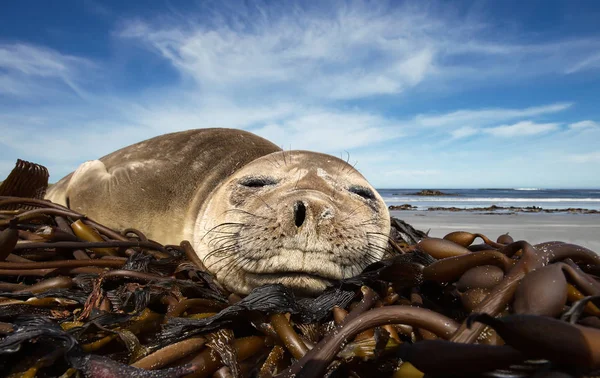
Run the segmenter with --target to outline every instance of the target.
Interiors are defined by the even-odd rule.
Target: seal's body
[[[199,256],[223,284],[233,291],[244,293],[261,284],[279,282],[305,293],[317,293],[325,288],[329,281],[357,275],[366,265],[381,258],[385,250],[390,227],[388,210],[380,196],[356,170],[345,162],[332,156],[306,151],[283,151],[271,142],[245,131],[229,129],[199,129],[163,135],[124,148],[97,160],[87,162],[49,189],[46,198],[69,207],[115,229],[137,228],[153,239],[164,244],[177,244],[182,240],[190,240]]]

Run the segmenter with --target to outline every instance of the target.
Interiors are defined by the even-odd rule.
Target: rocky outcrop
[[[450,196],[454,194],[451,194],[445,193],[438,190],[425,189],[415,193],[411,193],[410,195],[421,196]]]

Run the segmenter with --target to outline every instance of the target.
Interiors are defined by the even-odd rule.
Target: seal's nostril
[[[294,206],[294,210],[295,224],[297,227],[301,227],[304,222],[306,215],[306,208],[303,202],[299,201]]]

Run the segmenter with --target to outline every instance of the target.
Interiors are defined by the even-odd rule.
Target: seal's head
[[[329,155],[304,151],[284,151],[270,154],[255,160],[240,169],[215,189],[198,216],[194,232],[195,247],[208,268],[223,283],[233,291],[245,293],[258,286],[271,283],[281,283],[302,294],[315,294],[325,289],[330,281],[354,276],[371,263],[381,259],[387,246],[390,227],[389,213],[385,204],[379,195],[360,173],[344,161]]]

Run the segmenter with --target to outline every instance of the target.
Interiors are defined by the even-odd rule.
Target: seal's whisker
[[[287,163],[285,155],[285,150],[286,149],[282,148],[282,154],[281,154],[283,159],[284,165],[287,166]]]
[[[380,232],[373,232],[368,231],[364,233],[368,236],[366,237],[379,237],[387,242],[388,241],[390,240],[390,236],[382,233]]]
[[[235,208],[231,208],[233,209],[228,209],[223,211],[221,214],[225,215],[225,214],[237,212],[249,215],[256,217],[260,217],[259,216],[246,210]]]
[[[276,158],[271,155],[271,156],[268,157],[268,161],[271,163],[274,168],[281,168],[281,165],[278,163]]]
[[[379,222],[379,220],[375,219],[370,219],[362,222],[357,223],[352,226],[357,227],[366,226],[370,225],[373,226],[377,226]]]
[[[301,173],[302,172],[298,171],[298,176],[293,189],[294,190],[298,189],[297,188],[298,183],[301,177]]]
[[[236,254],[227,266],[228,270],[226,272],[227,275],[241,271],[246,269],[248,265],[256,261],[256,260],[248,258],[248,256],[251,256],[257,251],[253,248],[249,248],[242,252],[238,251]]]
[[[367,242],[370,243],[371,241],[371,239],[373,239],[384,242],[386,246],[389,240],[389,237],[384,235],[380,233],[367,232],[365,233],[367,240]]]
[[[348,162],[348,172],[351,172],[353,169],[356,170],[355,166],[358,164],[358,161],[355,161],[354,164],[349,164]],[[348,158],[349,160],[349,157]]]
[[[367,233],[368,237],[372,237],[374,236],[380,238],[381,241],[385,242],[387,247],[385,248],[390,248],[392,243],[393,245],[395,242],[395,241],[388,233],[388,235],[381,233],[377,232],[373,232],[371,233]]]
[[[275,218],[269,217],[255,214],[241,209],[228,209],[223,212],[223,214],[229,213],[232,212],[236,212],[241,213],[246,216],[253,217],[251,218],[254,222],[256,218],[261,219],[267,221],[274,221],[277,219]]]
[[[368,204],[362,203],[351,211],[346,217],[341,220],[342,224],[344,222],[351,216],[359,209],[364,206],[368,206],[366,205]]]
[[[374,246],[370,244],[369,243],[368,247],[363,250],[363,256],[368,257],[368,259],[362,259],[367,262],[367,265],[377,261],[381,258],[381,256],[373,253],[372,250],[373,248],[377,249],[377,246]]]
[[[201,239],[202,240],[204,240],[205,237],[221,227],[230,226],[237,226],[242,228],[247,225],[244,223],[230,222],[226,222],[215,226],[208,230],[206,230],[206,232]]]
[[[230,244],[222,246],[219,248],[212,251],[206,256],[205,260],[212,259],[214,260],[216,257],[216,261],[211,261],[208,265],[213,266],[228,258],[236,258],[237,256],[229,252],[239,252],[239,245],[237,240],[233,240]]]
[[[224,234],[216,236],[212,238],[211,239],[208,244],[211,245],[216,245],[220,242],[224,241],[225,240],[236,240],[240,239],[235,237],[239,236],[239,234],[240,233],[232,233],[228,234]]]
[[[214,248],[211,252],[207,254],[205,258],[207,259],[220,254],[221,252],[233,247],[237,246],[237,240],[232,238],[228,241],[230,242],[226,244],[227,241],[223,241]]]
[[[392,240],[390,236],[379,232],[366,232],[367,235],[382,237],[381,238],[387,241]]]
[[[205,236],[214,234],[222,234],[239,233],[242,228],[246,227],[250,228],[255,226],[239,224],[241,225],[229,224],[222,224],[212,228],[211,230],[207,232]]]

